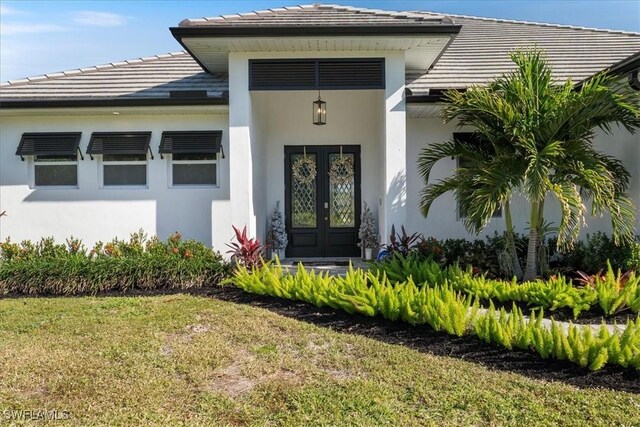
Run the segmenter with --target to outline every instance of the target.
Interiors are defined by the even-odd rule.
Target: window
[[[482,142],[478,134],[474,133],[454,133],[454,140],[474,144],[481,144]],[[469,160],[458,156],[457,161],[457,168],[466,168],[471,166]],[[459,203],[458,204],[457,208],[458,214],[458,218],[461,219],[466,218],[466,213]],[[498,208],[493,214],[493,218],[498,218],[502,217],[502,209]]]
[[[78,183],[77,174],[77,165],[78,167],[77,155],[68,156],[52,155],[34,156],[34,186],[38,187],[45,186],[70,186],[77,187]]]
[[[105,154],[102,158],[103,186],[147,186],[147,154],[141,154],[135,155],[131,154]]]
[[[111,133],[97,132],[92,134],[87,153],[91,155],[101,155],[101,181],[103,187],[147,187],[147,157],[151,132],[121,132]]]
[[[222,131],[184,131],[182,132],[163,132],[160,145],[160,154],[170,154],[170,174],[171,186],[177,187],[182,186],[218,186],[218,155],[221,150]]]
[[[217,186],[217,154],[205,154],[201,155],[193,154],[172,154],[171,168],[172,186],[187,185],[204,185]]]
[[[77,133],[24,133],[19,144],[16,154],[24,160],[25,156],[32,158],[33,172],[30,180],[32,187],[78,187],[78,163],[77,154],[81,133]]]

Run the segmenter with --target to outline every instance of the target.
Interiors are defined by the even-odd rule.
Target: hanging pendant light
[[[321,100],[320,91],[319,91],[317,100],[313,102],[313,125],[326,125],[326,102]]]

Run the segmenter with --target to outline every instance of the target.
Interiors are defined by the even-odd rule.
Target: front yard
[[[177,294],[142,297],[13,298],[0,300],[0,414],[4,423],[15,410],[48,410],[69,411],[71,424],[82,425],[128,424],[179,425],[391,425],[640,425],[640,395],[613,390],[577,388],[562,382],[550,382],[515,373],[494,370],[482,364],[421,352],[403,345],[385,343],[372,338],[338,332],[276,314],[265,309],[207,297]]]

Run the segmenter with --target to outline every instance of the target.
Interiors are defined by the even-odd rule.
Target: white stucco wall
[[[303,91],[275,92],[256,92],[252,94],[253,101],[262,107],[257,109],[263,120],[263,132],[262,136],[265,189],[267,212],[271,212],[279,201],[282,210],[285,202],[284,161],[284,146],[289,145],[361,145],[361,181],[362,201],[370,205],[376,214],[381,203],[380,143],[383,129],[380,117],[384,99],[384,91],[322,91],[322,97],[327,103],[327,124],[322,126],[312,125],[312,103],[317,97],[317,92]]]
[[[386,123],[390,116],[403,115],[404,105],[386,101],[398,91],[322,91],[322,97],[327,103],[327,125],[312,125],[311,104],[318,94],[312,91],[260,92],[249,93],[246,78],[231,81],[246,92],[230,98],[229,114],[221,107],[166,107],[118,109],[118,115],[107,109],[56,110],[0,114],[0,211],[7,210],[8,216],[0,219],[0,240],[10,237],[15,241],[51,236],[61,241],[72,235],[83,238],[87,244],[116,237],[124,238],[139,229],[164,237],[178,230],[186,237],[198,239],[222,251],[232,236],[231,225],[250,225],[250,233],[264,239],[268,216],[279,200],[284,211],[284,146],[289,145],[361,145],[362,201],[368,203],[381,223],[380,232],[385,239],[392,221],[382,221],[380,213],[398,199],[407,215],[399,214],[408,230],[439,238],[470,237],[457,217],[455,200],[449,194],[435,201],[430,218],[422,218],[418,208],[421,183],[415,163],[421,149],[427,144],[450,139],[456,128],[437,118],[406,118],[406,148],[402,137],[393,138],[404,126],[392,116],[394,132]],[[99,160],[79,160],[77,189],[31,189],[28,185],[30,161],[21,162],[15,151],[22,132],[82,131],[81,150],[85,153],[92,131],[152,131],[151,145],[155,158],[148,163],[148,189],[101,189],[99,183]],[[227,158],[219,160],[219,188],[169,188],[169,159],[161,159],[157,152],[162,130],[200,130],[223,129],[223,146]],[[596,144],[599,149],[622,160],[632,174],[630,192],[640,206],[640,137],[618,129],[612,137],[599,133]],[[528,205],[524,199],[516,197],[511,205],[515,224],[520,233],[527,227]],[[609,217],[590,218],[583,234],[599,230],[610,232]],[[447,176],[455,166],[455,159],[443,159],[433,170],[433,180]],[[559,223],[559,211],[555,203],[546,203],[546,219]],[[503,230],[503,218],[493,220],[481,236]],[[402,172],[406,169],[406,196],[392,193],[404,186]],[[242,71],[249,56],[243,54],[235,63]],[[383,189],[391,187],[390,195]],[[406,155],[396,156],[405,149]],[[391,179],[399,174],[400,181]]]
[[[445,125],[440,118],[410,118],[407,122],[407,157],[408,161],[407,172],[407,218],[408,231],[415,231],[438,238],[472,238],[476,237],[466,231],[462,223],[458,218],[456,201],[451,193],[445,194],[435,201],[428,218],[424,218],[419,211],[419,192],[424,186],[418,173],[416,161],[422,148],[426,145],[451,139],[453,132],[460,132],[460,129],[452,125]],[[599,131],[595,146],[600,150],[621,160],[632,174],[630,194],[636,202],[636,206],[640,206],[640,136],[632,135],[619,128],[611,137]],[[528,225],[529,205],[524,198],[515,196],[511,206],[514,225],[518,232],[525,232]],[[611,232],[610,220],[608,214],[598,218],[588,217],[587,226],[582,228],[582,236],[590,232],[598,231]],[[444,159],[435,164],[431,177],[432,183],[447,176],[456,165],[456,159]],[[545,219],[558,225],[560,218],[559,208],[553,200],[545,203]],[[491,235],[496,231],[501,232],[504,228],[504,218],[495,218],[479,236]]]
[[[74,112],[47,111],[40,114],[17,117],[4,115],[0,117],[0,211],[6,210],[8,215],[0,220],[0,239],[10,237],[14,241],[25,239],[37,240],[43,236],[52,236],[61,241],[72,235],[83,238],[87,244],[116,237],[125,238],[142,227],[148,234],[156,234],[163,238],[178,230],[187,238],[196,238],[223,251],[231,236],[229,200],[229,169],[227,160],[219,160],[219,188],[169,188],[169,160],[160,158],[158,151],[162,130],[223,130],[223,148],[229,155],[228,130],[228,116],[222,112],[214,112],[208,107],[202,107],[207,109],[183,111],[160,108],[141,114],[142,109],[119,109],[119,115],[114,115],[112,111],[102,111],[98,114],[89,114],[87,109]],[[151,146],[155,158],[148,161],[148,189],[101,189],[98,180],[99,160],[91,160],[87,154],[78,164],[78,189],[66,189],[28,188],[29,161],[21,161],[15,152],[23,132],[82,131],[81,150],[85,153],[92,131],[152,131]]]
[[[261,238],[265,238],[268,216],[279,200],[284,211],[284,145],[362,145],[362,200],[370,205],[379,221],[379,227],[384,238],[394,219],[405,221],[405,194],[394,192],[399,184],[404,185],[406,162],[404,137],[406,122],[404,99],[405,72],[404,67],[404,53],[399,51],[309,51],[296,53],[286,52],[231,52],[229,56],[230,86],[229,117],[232,145],[242,153],[230,162],[237,186],[231,183],[232,217],[238,224],[246,217],[249,231]],[[316,91],[271,91],[238,93],[248,88],[247,72],[249,59],[272,58],[285,58],[294,56],[298,58],[343,57],[385,57],[386,90],[322,91],[322,97],[327,103],[327,125],[317,126],[312,124],[311,104],[317,97]],[[249,172],[241,160],[253,160],[253,168]],[[236,169],[243,177],[235,177]],[[378,216],[379,209],[387,214]],[[247,187],[246,182],[253,182],[253,186]],[[234,194],[241,194],[241,198],[235,199]]]

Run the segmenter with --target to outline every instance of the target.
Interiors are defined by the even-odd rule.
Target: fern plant
[[[624,331],[610,331],[604,325],[595,333],[590,326],[578,326],[569,324],[568,329],[553,320],[550,325],[543,322],[543,309],[533,313],[527,318],[515,304],[509,312],[503,308],[496,310],[492,302],[487,310],[479,309],[479,298],[457,290],[447,277],[442,284],[427,286],[416,285],[412,278],[400,283],[392,283],[384,272],[355,270],[351,266],[345,276],[334,276],[307,270],[300,264],[295,274],[290,274],[277,262],[264,264],[250,271],[246,266],[239,266],[232,277],[226,280],[225,284],[232,283],[246,291],[288,299],[304,301],[320,306],[327,306],[353,314],[357,313],[369,316],[379,316],[395,321],[401,321],[416,325],[425,324],[436,330],[457,336],[474,335],[489,343],[493,343],[507,349],[533,350],[543,358],[567,360],[593,370],[600,369],[608,363],[640,370],[640,317],[635,321],[629,321]]]

